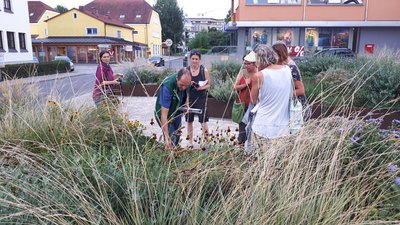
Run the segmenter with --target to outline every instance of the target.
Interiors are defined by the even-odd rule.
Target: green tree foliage
[[[189,43],[189,48],[192,49],[209,49],[210,47],[217,46],[224,46],[229,45],[229,35],[213,28],[212,28],[207,31],[204,30],[197,34]]]
[[[231,9],[229,9],[225,19],[224,18],[225,23],[227,23],[231,21],[232,13]]]
[[[184,21],[183,11],[178,5],[176,0],[157,0],[157,1],[154,7],[159,13],[162,29],[162,40],[170,39],[173,40],[175,46],[181,43],[183,39],[183,35]]]
[[[54,9],[60,13],[64,13],[65,12],[69,10],[64,6],[60,5],[59,5],[57,5]]]

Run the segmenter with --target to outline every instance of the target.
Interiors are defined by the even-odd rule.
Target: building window
[[[327,48],[332,47],[349,48],[352,44],[351,37],[352,35],[349,28],[306,28],[305,33],[305,41],[306,47],[311,48],[313,47],[319,49]]]
[[[25,33],[20,33],[18,34],[19,36],[19,44],[20,50],[26,50],[26,46]]]
[[[289,4],[287,5],[296,4],[301,4],[301,0],[246,0],[246,5],[259,5],[276,4],[282,4],[284,5]]]
[[[97,35],[97,28],[86,28],[87,32],[86,30],[87,35]]]
[[[0,32],[0,51],[4,51],[3,40],[3,35],[1,30]]]
[[[357,4],[361,4],[363,3],[362,0],[308,0],[308,4],[347,4],[352,5]]]
[[[10,0],[4,0],[4,10],[7,11],[11,11],[11,4]]]
[[[73,13],[72,15],[73,19],[76,19],[77,17],[77,13]]]
[[[122,32],[119,30],[117,30],[117,36],[118,38],[122,38]]]
[[[14,32],[7,32],[7,38],[9,52],[11,50],[16,50],[15,47],[15,41]]]
[[[48,34],[48,31],[46,27],[44,30],[45,37],[46,36],[47,38]]]

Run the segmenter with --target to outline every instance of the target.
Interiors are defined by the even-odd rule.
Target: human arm
[[[290,65],[292,76],[294,80],[295,92],[296,96],[301,96],[305,95],[305,93],[304,86],[302,81],[300,72],[297,66],[295,65]]]
[[[207,69],[205,67],[204,69],[204,73],[206,81],[207,79],[207,84],[203,86],[199,87],[196,88],[197,91],[205,90],[210,88],[211,86],[211,77]]]
[[[258,104],[257,103],[259,92],[260,89],[262,85],[263,81],[263,76],[262,72],[258,72],[253,76],[251,81],[252,83],[252,87],[250,92],[251,102],[254,105]]]
[[[169,109],[162,106],[161,109],[161,125],[162,131],[164,135],[165,139],[165,144],[164,142],[165,148],[166,149],[170,149],[172,145],[171,144],[171,140],[169,134],[169,130],[168,123],[169,125],[168,116]]]
[[[161,106],[161,113],[160,118],[162,133],[163,131],[165,142],[165,148],[167,149],[171,147],[171,141],[169,133],[169,126],[168,115],[170,107],[171,106],[173,93],[170,92],[168,88],[164,85],[161,86],[160,94],[160,98],[159,102]]]
[[[112,76],[114,76],[114,78],[123,78],[124,76],[124,74],[120,73],[116,73]]]
[[[250,78],[247,78],[245,83],[244,84],[240,84],[243,77],[243,73],[244,72],[240,71],[236,78],[236,80],[233,86],[233,87],[236,91],[240,91],[246,88],[250,83]]]

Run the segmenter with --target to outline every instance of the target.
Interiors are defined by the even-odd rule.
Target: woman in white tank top
[[[254,51],[257,53],[257,64],[260,72],[258,72],[252,81],[253,86],[251,90],[251,99],[253,104],[257,104],[258,106],[255,118],[252,125],[252,129],[255,134],[264,138],[271,139],[289,135],[289,100],[291,93],[291,71],[289,67],[285,65],[276,65],[277,61],[277,56],[272,47],[265,45],[258,45]]]

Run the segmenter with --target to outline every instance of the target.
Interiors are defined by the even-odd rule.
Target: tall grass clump
[[[326,118],[308,121],[299,134],[269,141],[257,141],[252,152],[247,154],[238,146],[230,129],[222,130],[218,128],[212,132],[203,149],[176,149],[172,151],[164,151],[161,144],[156,141],[157,135],[146,137],[142,135],[143,125],[136,121],[128,121],[111,105],[106,105],[99,110],[92,108],[77,109],[62,102],[48,103],[44,106],[33,102],[29,106],[27,97],[24,110],[15,105],[5,107],[3,114],[18,117],[10,120],[0,119],[0,128],[4,133],[0,134],[0,222],[7,224],[21,224],[25,223],[40,224],[339,224],[398,223],[400,219],[400,208],[393,202],[399,198],[398,176],[400,121],[394,121],[390,130],[379,130],[380,121],[360,117],[356,114],[342,116],[338,113]],[[78,117],[71,117],[70,112],[79,112]],[[10,102],[2,97],[0,102]]]
[[[168,76],[177,71],[175,71],[171,69],[160,69],[152,67],[148,67],[138,68],[135,67],[130,69],[126,72],[123,82],[126,84],[133,84],[133,85],[142,83],[145,84],[154,83],[161,84],[162,81]]]
[[[314,97],[328,88],[339,87],[337,83],[343,83],[343,78],[347,79],[346,89],[353,89],[353,92],[345,91],[349,94],[355,95],[355,106],[362,107],[374,108],[378,105],[383,108],[389,108],[400,109],[399,99],[400,95],[400,82],[397,76],[400,72],[400,64],[398,60],[399,53],[389,52],[384,52],[374,57],[368,56],[360,56],[353,59],[349,59],[333,57],[324,57],[308,58],[304,59],[298,64],[303,76],[307,82],[305,86],[308,90],[313,89],[311,94],[309,90],[307,94]]]

